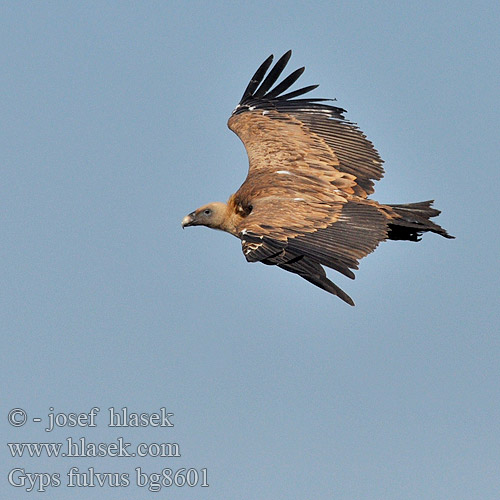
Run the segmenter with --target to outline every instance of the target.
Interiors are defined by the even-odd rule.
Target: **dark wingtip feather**
[[[253,95],[254,98],[259,98],[265,95],[268,90],[272,87],[279,77],[283,71],[287,64],[291,56],[291,49],[278,60],[265,79],[260,86]]]
[[[339,297],[345,302],[351,306],[355,307],[355,304],[351,297],[346,294],[345,293],[345,297]]]
[[[301,67],[293,72],[287,77],[279,84],[273,89],[264,96],[267,99],[272,99],[277,97],[295,83],[305,70],[305,67]]]
[[[319,284],[315,283],[326,291],[338,297],[345,302],[351,306],[356,306],[352,298],[339,287],[332,282],[328,278],[324,277]]]
[[[282,95],[277,98],[277,99],[282,100],[286,100],[294,98],[309,92],[315,89],[320,86],[317,84],[313,85],[311,85]],[[331,100],[329,99],[315,99],[323,101],[327,100]]]
[[[269,56],[259,67],[250,81],[234,113],[241,113],[250,106],[255,106],[259,107],[260,103],[271,103],[274,101],[278,101],[282,103],[286,101],[295,102],[299,102],[299,100],[291,100],[315,89],[319,85],[312,85],[284,94],[283,93],[297,81],[304,71],[305,67],[300,68],[294,71],[273,88],[289,61],[293,52],[289,50],[285,52],[271,69],[269,73],[265,76],[272,64],[273,60],[273,55]],[[328,99],[312,98],[314,99],[303,99],[302,102],[313,103],[311,102],[330,100]]]
[[[244,92],[240,102],[242,102],[249,97],[251,97],[263,79],[265,74],[273,62],[274,56],[271,54],[259,67],[253,76]]]

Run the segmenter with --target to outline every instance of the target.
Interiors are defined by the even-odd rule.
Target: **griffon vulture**
[[[353,269],[358,269],[358,261],[375,249],[380,242],[388,239],[418,241],[423,232],[433,232],[448,238],[453,238],[443,228],[430,220],[441,212],[431,207],[432,201],[403,204],[381,204],[369,197],[374,192],[373,182],[383,177],[382,159],[372,144],[355,124],[345,119],[345,110],[325,103],[326,99],[298,97],[314,89],[315,85],[284,93],[303,74],[304,68],[298,69],[273,88],[292,54],[288,50],[265,76],[273,61],[272,55],[256,71],[228,122],[228,126],[243,142],[249,158],[249,168],[246,180],[226,203],[215,202],[203,206],[185,216],[181,223],[183,227],[201,225],[225,231],[239,238],[247,261],[275,265],[299,276],[354,306],[353,300],[327,277],[323,265],[354,279]]]

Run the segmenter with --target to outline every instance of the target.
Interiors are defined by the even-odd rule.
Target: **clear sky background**
[[[11,2],[1,2],[0,213],[2,348],[1,353],[1,498],[172,499],[496,500],[500,498],[499,181],[500,6],[497,1],[325,2]],[[292,48],[290,70],[306,65],[301,85],[320,84],[315,97],[334,97],[375,144],[385,161],[386,177],[376,185],[375,200],[396,204],[432,199],[443,212],[438,220],[457,240],[427,234],[421,243],[387,242],[362,261],[355,281],[329,274],[356,302],[355,309],[295,276],[266,266],[246,263],[236,238],[202,228],[180,229],[181,217],[207,201],[225,201],[246,177],[247,158],[243,147],[225,124],[255,69],[271,52],[278,56]],[[63,442],[69,436],[94,442],[179,443],[181,458],[11,458],[6,442]],[[165,488],[158,494],[136,486],[134,468],[150,473],[167,468],[208,468],[209,488]],[[109,406],[134,412],[172,411],[174,428],[107,428]],[[83,471],[130,473],[130,487],[66,488],[67,472],[73,465]],[[8,486],[7,473],[18,466],[28,472],[60,473],[62,485],[42,494]],[[96,428],[63,428],[45,432],[48,411],[82,413],[100,407]],[[26,409],[29,421],[20,428],[9,426],[6,415],[13,408]]]

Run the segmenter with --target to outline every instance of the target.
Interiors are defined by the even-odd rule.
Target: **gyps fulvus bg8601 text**
[[[328,279],[322,266],[327,266],[353,279],[359,260],[374,250],[385,239],[418,241],[422,233],[430,231],[452,239],[444,229],[430,220],[441,212],[431,207],[432,201],[405,204],[383,205],[367,197],[374,192],[373,182],[383,177],[382,160],[372,144],[355,124],[344,118],[345,110],[326,104],[327,99],[309,98],[296,98],[318,87],[313,85],[283,94],[303,74],[304,68],[298,69],[273,88],[291,56],[291,50],[283,55],[266,76],[273,59],[272,55],[261,65],[251,80],[228,122],[228,126],[242,141],[250,158],[247,179],[227,203],[216,202],[205,205],[186,216],[181,223],[183,227],[201,225],[225,231],[239,238],[247,261],[274,265],[296,274],[350,304],[355,304],[346,293]]]

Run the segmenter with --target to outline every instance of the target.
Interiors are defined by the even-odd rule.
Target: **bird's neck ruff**
[[[238,237],[239,233],[238,227],[241,222],[248,214],[241,205],[236,199],[234,193],[229,199],[226,205],[225,216],[224,216],[219,229],[223,230],[233,235]]]

